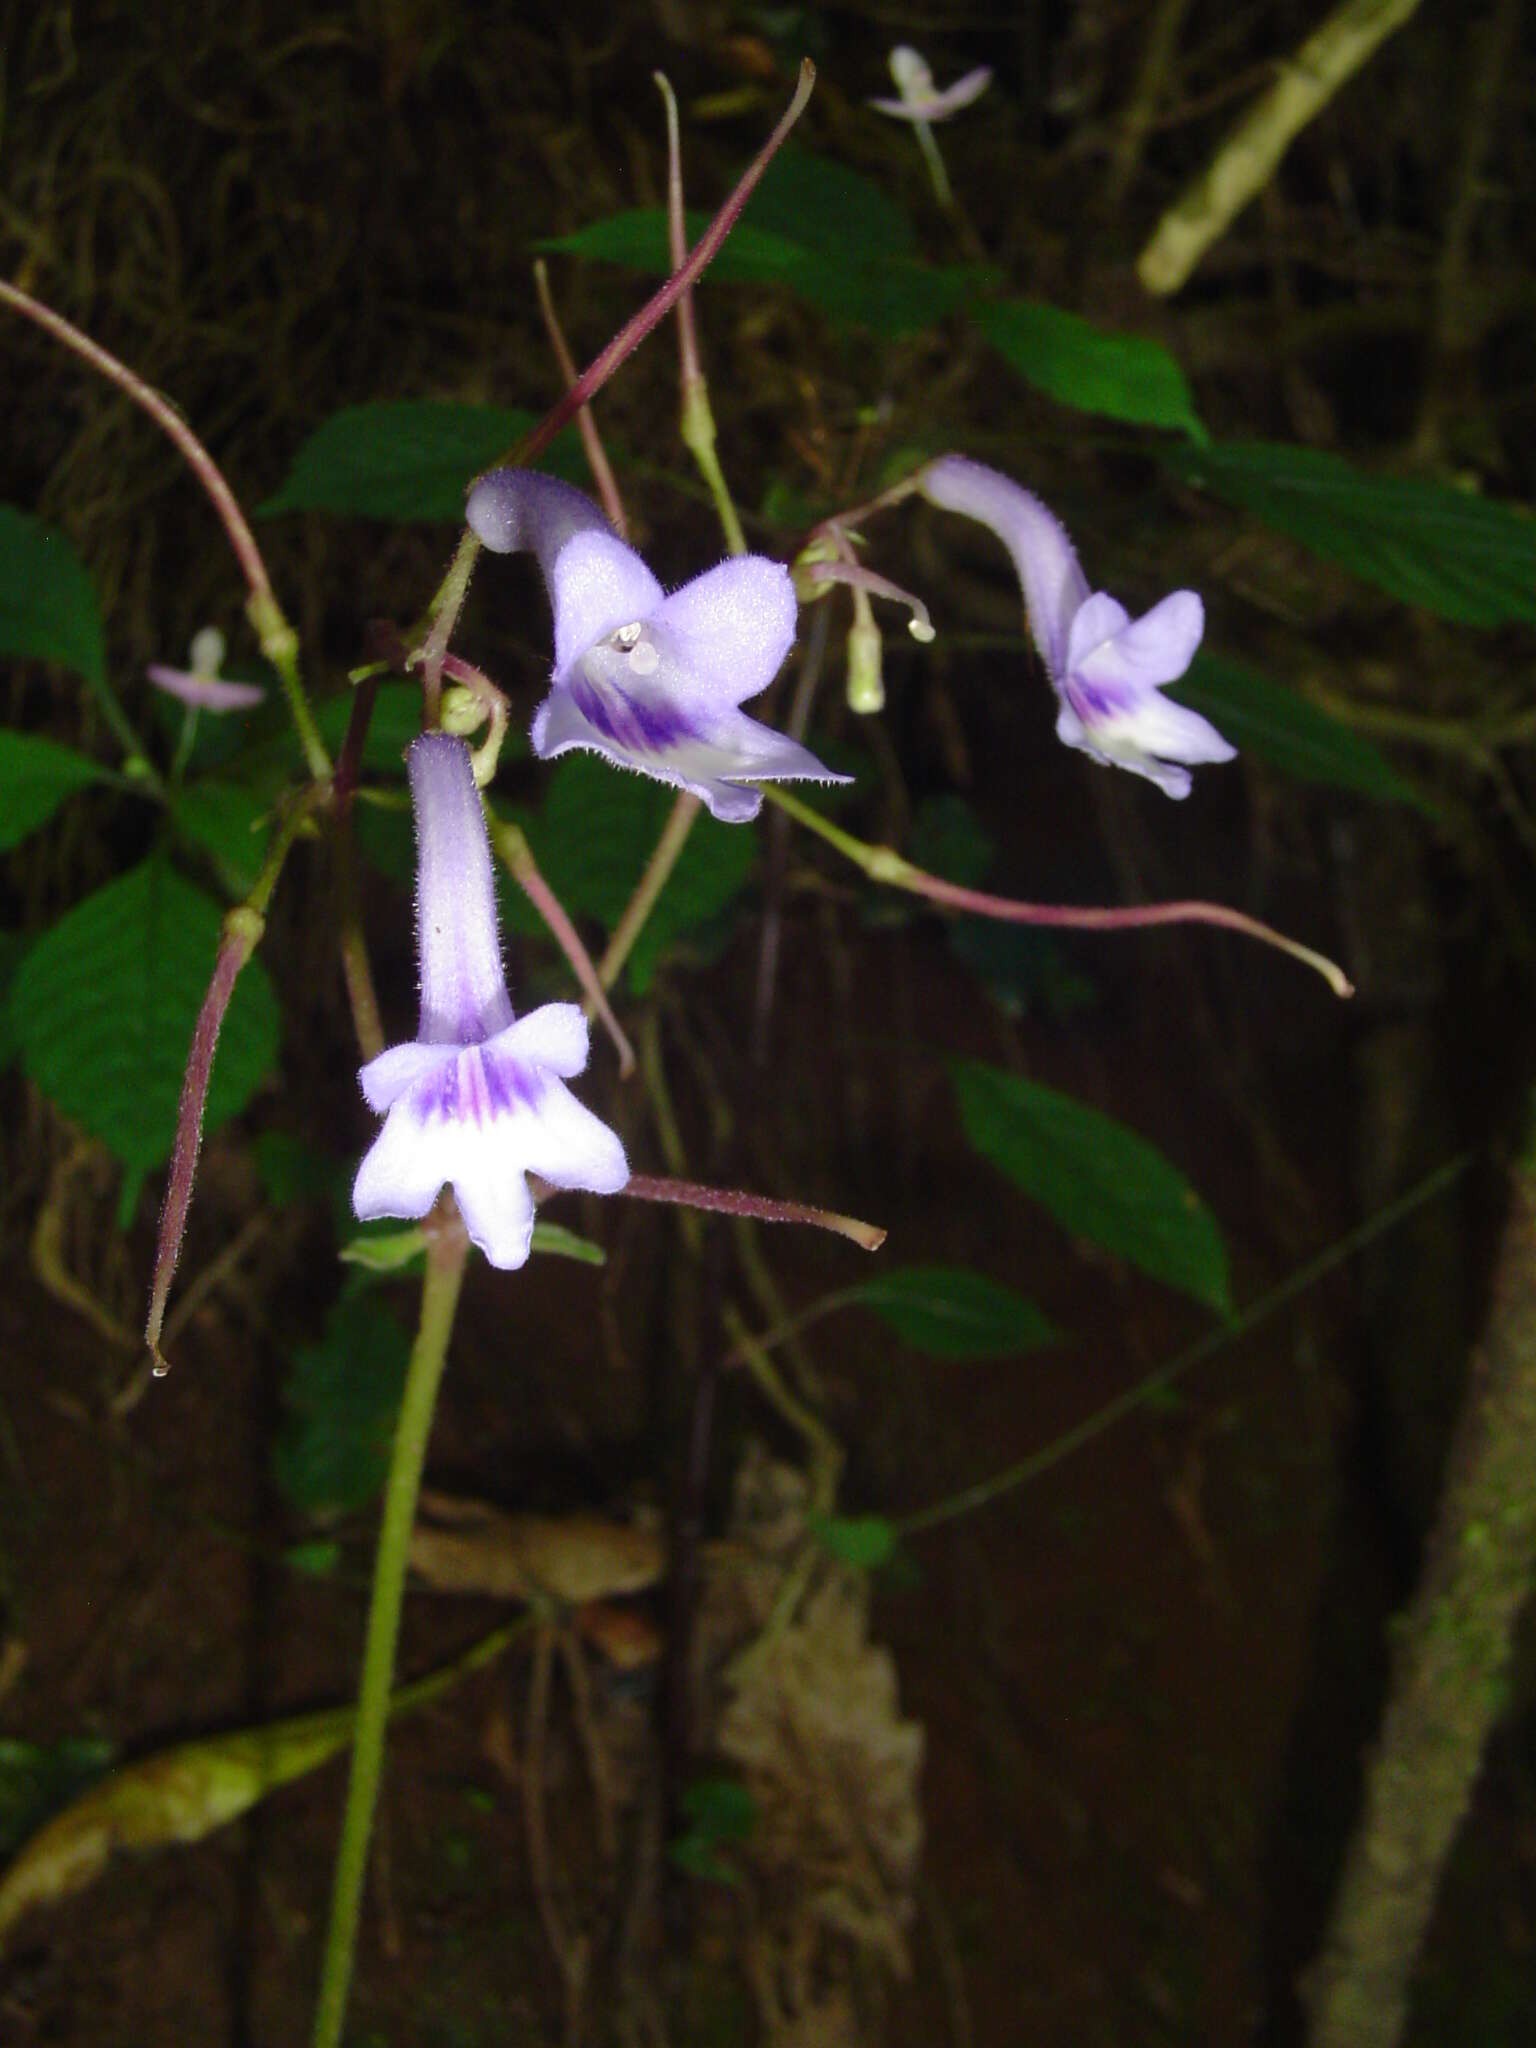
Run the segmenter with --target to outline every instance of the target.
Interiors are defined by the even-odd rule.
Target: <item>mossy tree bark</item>
[[[1411,1976],[1447,1856],[1470,1798],[1484,1746],[1503,1709],[1515,1626],[1536,1573],[1536,1159],[1526,1159],[1515,1173],[1488,1323],[1451,1454],[1448,1476],[1421,1584],[1403,1623],[1381,1737],[1368,1768],[1364,1810],[1345,1866],[1325,1944],[1304,1988],[1312,2017],[1311,2048],[1394,2048],[1407,2024]]]

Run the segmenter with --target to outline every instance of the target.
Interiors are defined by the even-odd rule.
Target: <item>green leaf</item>
[[[969,1269],[934,1265],[898,1269],[861,1284],[853,1298],[874,1311],[907,1343],[932,1355],[949,1358],[1001,1356],[1037,1348],[1058,1341],[1059,1333],[1034,1304],[1005,1286]]]
[[[1436,484],[1369,474],[1330,452],[1297,446],[1254,442],[1166,450],[1163,458],[1180,476],[1254,516],[1393,596],[1452,620],[1478,626],[1536,620],[1536,522],[1520,508]]]
[[[106,682],[105,639],[100,608],[90,578],[65,536],[13,507],[0,505],[0,653],[57,662],[102,689]]]
[[[712,1841],[739,1841],[749,1839],[757,1826],[759,1817],[757,1803],[749,1789],[732,1778],[716,1776],[694,1780],[683,1791],[680,1801],[681,1810],[692,1831]]]
[[[338,1255],[342,1262],[355,1264],[372,1273],[394,1272],[412,1265],[425,1252],[426,1238],[424,1228],[419,1224],[404,1228],[390,1228],[380,1231],[363,1231],[342,1246]]]
[[[8,850],[49,819],[60,804],[77,790],[103,778],[101,767],[88,757],[44,738],[0,728],[0,850]]]
[[[17,970],[27,951],[28,942],[25,933],[9,930],[0,930],[0,1069],[7,1067],[17,1058],[19,1049],[10,1009],[10,991]]]
[[[606,1262],[606,1252],[603,1247],[578,1235],[561,1225],[539,1221],[535,1223],[532,1241],[532,1251],[562,1257],[593,1266],[603,1266]]]
[[[336,1162],[320,1153],[302,1139],[285,1132],[273,1130],[259,1133],[252,1146],[266,1199],[275,1207],[285,1208],[302,1201],[322,1201],[330,1198],[337,1171]]]
[[[115,1753],[112,1743],[99,1738],[70,1738],[46,1746],[18,1740],[0,1738],[0,1857],[9,1857],[46,1819],[110,1766]]]
[[[1240,662],[1200,653],[1185,677],[1170,687],[1169,694],[1205,714],[1238,749],[1300,779],[1340,788],[1380,801],[1418,804],[1421,800],[1372,743],[1289,688]]]
[[[129,1168],[143,1173],[161,1165],[171,1150],[183,1072],[194,1025],[215,965],[223,917],[216,901],[153,856],[77,905],[30,950],[12,985],[11,1012],[25,1070],[57,1107],[103,1143]],[[263,963],[253,959],[241,975],[225,1018],[207,1100],[205,1128],[211,1131],[240,1111],[275,1065],[279,1039],[279,1011]]]
[[[1025,381],[1060,404],[1134,424],[1177,430],[1203,442],[1207,437],[1180,364],[1162,345],[1145,337],[1102,330],[1074,313],[1027,299],[1006,299],[977,308],[977,323],[989,341]]]
[[[320,1540],[291,1546],[282,1553],[282,1561],[288,1568],[307,1576],[320,1578],[332,1576],[340,1566],[342,1554],[340,1546],[333,1541]]]
[[[844,1563],[861,1570],[874,1570],[888,1563],[897,1552],[900,1542],[899,1532],[889,1520],[878,1516],[832,1517],[818,1515],[811,1518],[809,1524],[812,1533],[829,1553]]]
[[[280,489],[257,509],[260,517],[309,509],[396,522],[425,521],[462,522],[467,488],[473,477],[510,451],[535,422],[533,415],[521,409],[428,399],[369,403],[344,408],[325,421],[300,448]],[[561,436],[540,460],[559,473],[581,473],[572,435]]]
[[[351,1512],[368,1504],[384,1484],[410,1348],[402,1327],[374,1293],[344,1297],[333,1309],[321,1340],[297,1352],[284,1392],[287,1418],[273,1453],[274,1476],[281,1491],[299,1512],[315,1515]]]
[[[995,845],[970,803],[955,793],[945,793],[924,798],[916,811],[906,857],[915,865],[946,880],[971,888],[978,887],[991,867]]]
[[[995,280],[995,273],[980,265],[932,267],[917,255],[910,223],[875,183],[847,167],[790,146],[779,152],[750,202],[746,219],[734,230],[707,275],[788,289],[842,326],[862,326],[892,338],[931,325]],[[666,275],[671,268],[664,211],[653,207],[624,212],[538,246]],[[706,214],[688,215],[688,240],[696,241],[708,223]]]
[[[181,788],[174,798],[173,816],[177,828],[189,842],[209,853],[220,880],[233,897],[244,898],[256,883],[266,853],[267,833],[264,828],[272,807],[269,796],[243,784],[210,775]]]
[[[1231,1303],[1225,1248],[1217,1224],[1186,1180],[1151,1144],[1109,1116],[1057,1091],[979,1062],[959,1062],[950,1069],[969,1143],[1046,1209],[1071,1233],[1108,1249],[1154,1277],[1229,1315]]]
[[[1097,1001],[1095,988],[1053,938],[1040,930],[976,915],[961,915],[948,920],[946,929],[950,951],[981,981],[1004,1014],[1016,1017],[1039,1012],[1060,1025]]]
[[[540,813],[517,813],[540,870],[570,914],[595,918],[611,930],[626,906],[675,801],[675,791],[648,779],[621,773],[595,757],[574,754],[555,765]],[[684,933],[695,932],[721,914],[743,890],[754,865],[756,845],[754,834],[701,813],[629,960],[629,976],[634,993],[643,995],[665,950]],[[526,933],[543,932],[542,920],[518,890],[507,895],[508,923]]]

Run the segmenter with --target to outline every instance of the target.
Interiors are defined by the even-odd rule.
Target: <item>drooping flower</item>
[[[263,701],[266,693],[259,685],[226,680],[219,675],[226,649],[225,638],[218,628],[209,625],[195,634],[189,652],[189,669],[183,670],[160,664],[149,664],[145,672],[152,685],[194,708],[223,713],[250,708]]]
[[[781,564],[754,555],[729,559],[668,595],[638,554],[616,535],[596,504],[574,487],[539,472],[503,469],[487,473],[472,490],[465,516],[482,543],[495,552],[534,551],[539,561],[554,614],[555,656],[550,690],[531,724],[532,747],[544,759],[581,748],[695,794],[725,823],[755,818],[762,796],[744,784],[760,780],[844,781],[802,746],[736,708],[770,684],[795,638],[796,605],[789,573]]]
[[[406,756],[418,839],[417,924],[422,1009],[417,1039],[385,1050],[360,1070],[362,1093],[386,1122],[355,1177],[352,1205],[360,1219],[425,1216],[444,1184],[451,1184],[468,1234],[495,1267],[521,1267],[529,1253],[535,1210],[525,1177],[531,1171],[556,1187],[616,1193],[629,1173],[620,1139],[572,1095],[563,1083],[587,1065],[588,1025],[577,1005],[556,1002],[516,1020],[504,981],[487,831],[468,746],[456,737],[434,731],[417,737]]]
[[[1162,688],[1184,675],[1203,635],[1203,603],[1195,591],[1176,590],[1135,621],[1113,596],[1091,590],[1064,528],[1037,498],[1007,477],[968,458],[948,454],[921,473],[921,491],[933,504],[988,525],[1008,549],[1020,580],[1029,626],[1059,700],[1057,737],[1103,764],[1118,766],[1148,778],[1174,799],[1188,795],[1192,778],[1184,765],[1231,760],[1236,751],[1202,715],[1163,696]]]
[[[966,73],[942,91],[937,89],[928,63],[912,46],[900,45],[890,51],[889,68],[900,98],[872,98],[870,105],[893,118],[923,124],[946,120],[976,101],[989,86],[993,74],[989,66],[980,66]]]

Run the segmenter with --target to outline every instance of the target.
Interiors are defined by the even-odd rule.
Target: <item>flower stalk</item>
[[[417,1335],[410,1356],[385,1490],[369,1611],[345,1812],[334,1874],[331,1908],[312,2040],[314,2048],[340,2048],[353,1965],[358,1921],[382,1764],[409,1551],[436,1398],[446,1360],[468,1251],[468,1237],[445,1199],[427,1233],[427,1258]]]
[[[1354,993],[1353,985],[1337,963],[1246,914],[1226,906],[1194,899],[1155,904],[1107,907],[1038,904],[998,896],[957,885],[922,870],[890,848],[869,844],[840,828],[785,790],[765,784],[762,793],[784,813],[828,842],[875,881],[919,895],[954,910],[1008,922],[1052,928],[1113,932],[1184,923],[1206,924],[1251,937],[1290,956],[1322,976],[1334,994],[1345,999]]]

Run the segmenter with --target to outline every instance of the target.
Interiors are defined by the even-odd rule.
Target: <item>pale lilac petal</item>
[[[574,686],[557,686],[537,713],[532,730],[533,749],[542,758],[553,758],[574,748],[596,752],[620,768],[629,768],[698,796],[721,823],[750,822],[762,807],[759,793],[731,786],[742,781],[803,779],[832,784],[852,780],[832,771],[801,745],[735,709],[706,713],[695,728],[667,711],[668,724],[660,724],[663,708],[649,706],[633,694],[582,689],[579,677]],[[664,733],[663,743],[650,744],[648,735]]]
[[[504,980],[490,855],[480,793],[474,779],[470,752],[464,740],[438,731],[419,735],[406,752],[417,838],[417,919],[421,990],[420,1041],[429,1044],[470,1042],[489,1037],[512,1022],[513,1013]]]
[[[555,676],[562,676],[592,645],[627,624],[645,619],[663,599],[662,587],[638,554],[610,532],[588,531],[575,535],[559,552],[546,574],[555,622]]]
[[[1236,749],[1200,713],[1163,695],[1160,690],[1150,690],[1141,698],[1135,710],[1121,725],[1101,730],[1098,736],[1102,745],[1106,732],[1115,746],[1123,741],[1147,754],[1195,764],[1224,762],[1235,757]]]
[[[146,666],[146,676],[155,687],[190,706],[219,714],[251,708],[265,700],[266,692],[261,686],[156,664]]]
[[[720,563],[664,599],[646,618],[663,658],[669,652],[723,703],[738,704],[762,692],[778,672],[795,638],[797,609],[792,580],[785,565],[762,557],[744,556]]]
[[[625,1187],[630,1174],[620,1138],[559,1082],[550,1078],[535,1109],[518,1116],[512,1143],[522,1169],[536,1173],[553,1186],[612,1194]]]
[[[451,1172],[454,1152],[455,1129],[419,1114],[414,1092],[400,1098],[389,1111],[381,1131],[361,1163],[352,1190],[354,1214],[365,1221],[388,1217],[414,1220],[426,1215]]]
[[[492,1266],[505,1270],[520,1268],[529,1257],[535,1208],[525,1177],[525,1161],[512,1129],[499,1121],[483,1129],[470,1126],[459,1130],[450,1177],[455,1199],[468,1234]]]
[[[1144,687],[1173,682],[1185,673],[1201,641],[1204,623],[1203,603],[1195,592],[1183,590],[1173,592],[1135,622],[1129,621],[1124,609],[1101,593],[1089,600],[1072,624],[1067,664],[1072,673],[1090,682],[1122,681]],[[1111,613],[1119,616],[1110,624]]]
[[[1104,765],[1119,767],[1150,779],[1171,797],[1182,798],[1188,795],[1192,780],[1184,764],[1218,763],[1233,758],[1236,750],[1199,714],[1164,697],[1156,687],[1130,694],[1118,708],[1107,709],[1103,698],[1092,702],[1091,716],[1079,717],[1086,694],[1074,686],[1062,705],[1056,728],[1058,737]]]
[[[589,1024],[580,1007],[572,1003],[550,1003],[530,1012],[485,1045],[486,1057],[514,1059],[568,1079],[585,1070],[589,1052]]]
[[[996,471],[959,455],[947,455],[930,464],[921,474],[921,492],[933,504],[988,525],[1008,549],[1020,581],[1029,627],[1050,674],[1058,683],[1065,669],[1071,622],[1090,597],[1089,587],[1066,531],[1044,505],[1028,491]]]
[[[1097,592],[1088,597],[1071,620],[1063,666],[1064,673],[1076,673],[1085,657],[1122,632],[1131,623],[1129,611],[1108,593]]]
[[[443,1067],[458,1057],[458,1046],[451,1044],[426,1044],[410,1041],[387,1049],[365,1065],[360,1071],[359,1080],[365,1099],[376,1113],[383,1114],[406,1093],[427,1079],[435,1079]]]
[[[981,66],[963,75],[950,86],[941,90],[928,89],[899,99],[873,98],[868,104],[892,118],[914,122],[934,123],[948,119],[976,101],[988,89],[992,76],[991,67]]]

